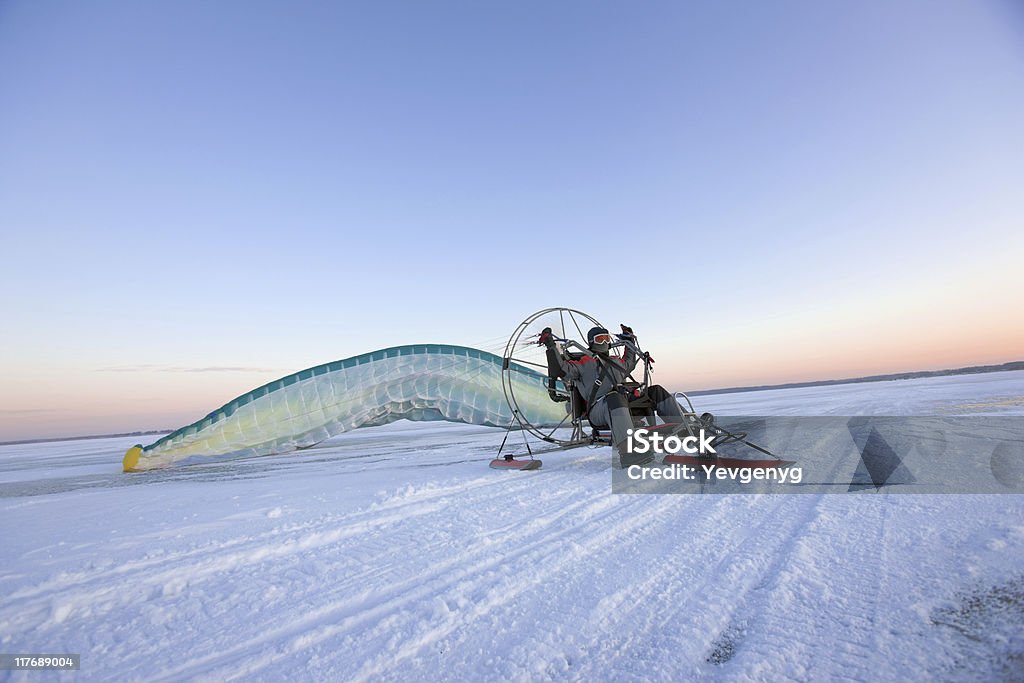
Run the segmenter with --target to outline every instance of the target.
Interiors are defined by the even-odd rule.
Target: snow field
[[[346,680],[858,680],[997,680],[1021,677],[1024,623],[1024,497],[1013,495],[901,495],[885,494],[757,496],[611,495],[611,449],[581,449],[545,454],[540,472],[499,472],[487,468],[502,434],[492,429],[457,425],[399,424],[352,433],[300,453],[130,475],[119,473],[119,458],[132,438],[0,447],[0,558],[0,652],[82,653],[80,673],[0,672],[0,680]],[[974,381],[956,401],[1003,401],[1007,383],[1001,379],[995,392]]]

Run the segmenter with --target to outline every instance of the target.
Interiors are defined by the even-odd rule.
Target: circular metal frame
[[[590,441],[582,432],[581,420],[573,416],[572,401],[567,402],[567,416],[561,423],[554,427],[535,425],[529,422],[520,409],[515,396],[514,385],[511,380],[512,364],[523,366],[547,376],[546,348],[536,345],[536,339],[544,327],[551,327],[553,334],[563,340],[573,340],[581,349],[586,347],[586,328],[596,326],[603,327],[600,322],[591,316],[575,309],[556,307],[541,310],[533,314],[520,323],[508,340],[503,356],[502,383],[505,396],[514,418],[522,428],[539,439],[565,447],[577,445]],[[571,428],[571,435],[566,435],[563,430]]]

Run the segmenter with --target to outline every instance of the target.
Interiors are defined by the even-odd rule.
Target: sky
[[[708,2],[95,2],[0,0],[0,440],[176,428],[267,381],[309,366],[396,344],[442,342],[496,350],[529,313],[552,305],[581,309],[610,325],[630,324],[657,359],[657,382],[681,390],[821,379],[1024,360],[1024,9],[1013,1]]]

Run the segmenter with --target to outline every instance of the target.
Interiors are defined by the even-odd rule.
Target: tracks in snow
[[[314,473],[284,468],[277,478],[224,479],[228,492],[241,494],[237,505],[213,499],[207,486],[163,483],[145,491],[160,529],[128,538],[108,534],[102,520],[77,543],[38,546],[15,559],[37,571],[0,573],[0,621],[7,633],[25,634],[55,650],[82,651],[91,677],[100,680],[277,680],[284,677],[334,680],[487,679],[755,679],[768,677],[868,679],[906,670],[886,665],[909,642],[917,643],[914,657],[927,656],[928,634],[912,642],[898,634],[919,595],[903,596],[914,584],[910,547],[920,547],[941,560],[931,582],[939,591],[951,581],[943,574],[960,556],[974,571],[1018,554],[1023,532],[1011,517],[991,546],[978,551],[996,520],[1004,519],[1006,503],[971,503],[982,518],[952,515],[943,499],[921,506],[914,497],[790,495],[786,496],[612,495],[608,449],[551,455],[540,473],[493,472],[482,462],[458,463],[464,452],[439,452],[413,469],[409,458],[331,458],[306,463]],[[948,550],[928,524],[937,514],[949,528],[949,538],[978,555]],[[85,509],[102,494],[120,500],[140,487],[74,494]],[[191,505],[206,506],[203,516],[184,515]],[[183,492],[185,505],[165,505]],[[42,495],[32,505],[49,505]]]

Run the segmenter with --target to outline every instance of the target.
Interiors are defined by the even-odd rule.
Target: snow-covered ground
[[[918,415],[1024,415],[1024,371],[1005,372],[933,377],[908,380],[896,380],[694,396],[695,406],[710,406],[709,410],[726,415],[780,415],[797,416],[856,415],[905,416]]]
[[[120,473],[121,456],[136,439],[117,438],[0,447],[0,652],[82,653],[80,673],[0,672],[0,680],[560,680],[992,680],[1024,678],[1024,495],[806,495],[664,496],[611,494],[611,449],[579,449],[546,454],[540,472],[499,472],[486,467],[503,435],[500,430],[449,424],[397,424],[350,433],[300,453],[130,475]],[[695,397],[697,407],[725,415],[1024,414],[1024,373],[993,374]]]

